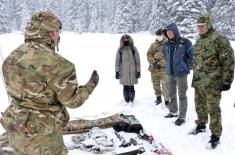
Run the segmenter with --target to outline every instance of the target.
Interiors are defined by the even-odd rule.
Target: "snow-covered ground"
[[[100,81],[97,87],[87,101],[80,108],[68,110],[72,118],[93,118],[104,117],[121,111],[125,111],[136,115],[137,118],[148,132],[153,134],[155,138],[165,145],[174,155],[235,155],[235,146],[234,142],[235,136],[235,107],[233,106],[235,99],[233,95],[235,91],[234,82],[229,92],[223,92],[221,102],[222,116],[223,132],[221,138],[221,144],[214,150],[207,150],[206,145],[211,134],[208,128],[206,133],[200,134],[196,136],[188,135],[188,132],[195,127],[194,120],[197,118],[194,103],[194,89],[191,88],[192,72],[188,78],[188,82],[189,88],[187,93],[188,99],[188,107],[186,123],[179,127],[174,124],[175,118],[171,119],[163,118],[169,111],[161,105],[157,106],[154,103],[155,98],[148,68],[146,53],[151,43],[155,40],[155,36],[150,35],[148,32],[144,32],[130,35],[134,38],[135,45],[139,51],[141,60],[141,77],[139,80],[139,84],[135,85],[136,95],[135,101],[133,106],[124,106],[124,102],[122,94],[122,87],[115,78],[115,73],[114,69],[115,57],[121,35],[122,34],[98,34],[94,33],[84,34],[79,34],[68,32],[62,32],[61,37],[60,51],[59,53],[76,65],[77,77],[80,84],[86,83],[94,69],[96,69],[100,77]],[[9,53],[22,43],[24,39],[22,34],[18,32],[0,35],[0,44],[3,56],[5,59]],[[8,105],[8,101],[3,82],[0,80],[0,111],[3,112]],[[88,154],[77,150],[69,151],[69,155]],[[65,144],[69,145],[71,142],[70,136],[64,136]],[[4,129],[0,127],[0,133],[4,133]],[[235,42],[231,42],[234,49],[235,49]]]

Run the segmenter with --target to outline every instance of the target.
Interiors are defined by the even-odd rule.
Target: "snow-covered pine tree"
[[[128,1],[124,0],[120,0],[116,3],[115,26],[115,30],[113,30],[117,33],[130,33],[132,32],[134,27],[134,23],[133,16],[135,15],[133,2],[132,0]]]
[[[174,10],[176,10],[171,13],[171,16],[173,16],[173,19],[177,24],[180,31],[185,37],[190,38],[195,38],[197,32],[196,21],[196,20],[199,15],[207,13],[207,11],[204,3],[202,2],[204,1],[188,0],[181,0],[183,1],[178,1],[175,6]]]
[[[171,19],[168,14],[167,6],[170,4],[166,1],[164,0],[152,0],[152,8],[153,6],[152,11],[150,17],[151,17],[150,20],[150,27],[149,29],[152,34],[153,34],[160,28],[162,28],[169,24],[171,22],[170,18]]]
[[[228,36],[231,39],[235,39],[235,1],[233,0],[225,0],[221,1],[217,0],[215,5],[213,9],[212,7],[211,13],[213,16],[215,25],[214,23],[214,26],[215,28],[224,35]]]
[[[115,19],[116,5],[116,0],[105,0],[105,6],[104,10],[105,8],[104,17],[104,32],[108,33],[112,33],[115,31],[113,31],[115,23]]]
[[[152,9],[153,6],[149,4],[153,3],[152,2],[152,0],[138,0],[136,3],[137,7],[136,5],[136,10],[139,10],[137,11],[138,23],[138,29],[136,29],[137,33],[139,31],[148,31],[150,27],[149,23],[151,22],[149,21],[156,20],[149,17],[151,17]]]
[[[11,32],[13,23],[12,20],[12,15],[11,17],[13,9],[11,6],[10,0],[1,0],[0,7],[0,33],[6,33]]]
[[[13,25],[12,26],[14,30],[21,30],[22,18],[21,13],[23,9],[23,5],[24,1],[15,0],[11,0],[13,1],[12,5],[13,9],[13,17],[12,15],[13,19],[12,17],[13,21]]]
[[[100,0],[88,0],[89,4],[88,2],[89,21],[89,25],[88,30],[90,32],[96,32],[98,29],[98,22],[100,21],[102,17],[98,15],[98,3],[100,3]]]
[[[21,11],[19,15],[21,20],[20,30],[24,32],[25,30],[26,25],[29,20],[32,13],[31,12],[28,8],[26,3],[25,0],[23,0],[23,2],[19,4],[21,6],[19,6],[21,9]]]

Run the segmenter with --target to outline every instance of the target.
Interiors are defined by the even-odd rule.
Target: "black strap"
[[[122,62],[122,49],[125,47],[123,47],[119,50],[120,58],[120,62]],[[131,46],[132,53],[134,57],[135,62],[136,62],[135,57],[135,51],[133,46]]]

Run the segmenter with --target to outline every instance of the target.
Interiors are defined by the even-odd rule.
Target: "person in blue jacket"
[[[191,68],[192,70],[193,52],[193,47],[191,41],[185,38],[180,36],[177,25],[174,23],[171,24],[165,27],[164,32],[165,36],[169,39],[168,40],[163,46],[163,53],[165,57],[166,61],[166,70],[168,86],[169,94],[170,97],[169,112],[165,117],[168,118],[177,117],[175,124],[178,126],[182,125],[185,121],[187,109],[187,99],[186,92],[188,88],[187,79],[188,73],[189,75]],[[178,108],[177,95],[177,91],[178,89],[179,103],[179,107],[180,108]],[[178,113],[178,109],[179,109],[179,115]]]

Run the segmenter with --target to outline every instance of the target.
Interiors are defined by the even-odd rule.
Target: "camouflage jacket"
[[[45,110],[54,111],[64,106],[66,107],[75,108],[79,106],[84,103],[84,102],[92,91],[93,90],[92,85],[88,84],[78,87],[76,76],[75,66],[70,62],[58,54],[53,51],[50,47],[42,43],[32,42],[28,42],[23,44],[11,53],[6,59],[3,64],[2,68],[4,77],[6,84],[8,94],[12,97],[14,104],[15,104],[40,110]]]
[[[152,43],[149,48],[147,52],[147,59],[149,63],[149,68],[148,68],[150,72],[160,70],[165,71],[166,61],[163,54],[163,45],[164,41],[159,42],[158,40],[154,40],[156,41]],[[159,67],[156,66],[159,65]]]
[[[192,87],[199,88],[199,89],[214,88],[220,91],[223,84],[230,85],[232,84],[234,73],[234,52],[232,48],[228,39],[222,36],[215,31],[211,31],[205,35],[200,37],[196,42],[194,46],[195,50],[193,68],[193,74]]]

